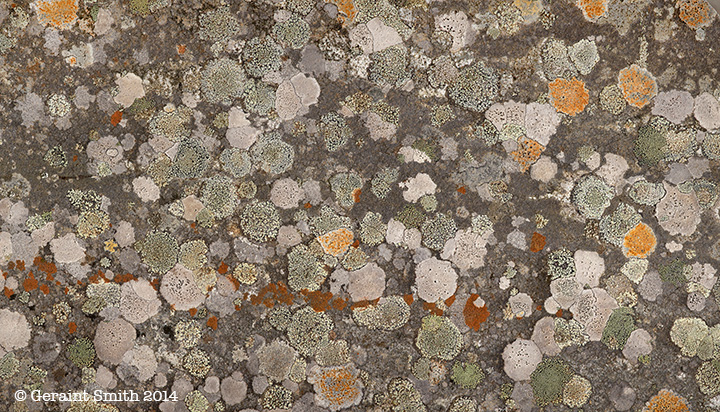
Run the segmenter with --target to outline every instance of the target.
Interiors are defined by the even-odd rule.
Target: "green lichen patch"
[[[177,240],[167,232],[163,231],[149,231],[143,240],[137,243],[136,246],[142,257],[143,262],[147,265],[152,272],[160,273],[164,273],[170,270],[177,262],[179,247]]]
[[[536,403],[541,407],[553,404],[561,403],[563,399],[563,393],[565,386],[571,379],[573,375],[571,368],[565,361],[559,358],[549,358],[542,361],[532,373],[530,383],[532,387]]]
[[[462,346],[462,337],[457,327],[447,318],[434,315],[430,315],[422,318],[422,325],[418,333],[415,343],[423,356],[429,358],[437,358],[447,360],[451,360],[458,355]]]
[[[635,323],[633,309],[625,307],[621,307],[614,310],[608,320],[605,328],[603,331],[601,340],[608,348],[613,349],[622,350],[627,342],[630,335],[635,328]]]
[[[93,342],[87,338],[76,338],[67,348],[66,355],[70,361],[78,367],[83,368],[91,367],[94,362],[95,356],[95,348]]]
[[[455,362],[452,368],[451,378],[454,383],[466,389],[475,389],[485,377],[485,374],[479,366],[475,363]]]

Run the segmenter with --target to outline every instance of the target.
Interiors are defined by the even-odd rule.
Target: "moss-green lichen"
[[[179,260],[182,265],[191,270],[197,270],[204,266],[207,262],[207,256],[208,248],[204,241],[200,239],[183,243],[180,248],[179,256]]]
[[[276,23],[273,27],[272,32],[274,37],[280,44],[293,49],[301,49],[309,41],[310,35],[310,29],[308,23],[299,16],[293,13],[287,20]]]
[[[93,343],[90,339],[82,337],[84,338],[76,338],[67,348],[67,356],[78,368],[84,368],[92,366],[95,358],[95,348]]]
[[[625,307],[620,307],[612,312],[603,331],[601,341],[611,349],[622,350],[627,342],[630,335],[635,328],[635,323],[633,309]]]
[[[416,345],[424,357],[433,358],[438,358],[446,360],[450,360],[459,354],[462,344],[462,336],[457,327],[447,318],[430,314],[422,319],[422,325],[418,333],[416,340]]]
[[[384,223],[381,214],[373,212],[367,212],[360,223],[360,238],[363,243],[369,246],[376,246],[383,242],[385,238],[385,234],[387,230],[387,224]]]
[[[270,133],[260,137],[250,150],[250,154],[254,164],[261,170],[267,173],[276,174],[281,174],[287,171],[293,164],[295,153],[293,146],[281,140],[280,135],[276,133]]]
[[[142,257],[143,263],[149,266],[150,270],[157,273],[164,273],[170,270],[176,264],[179,251],[179,246],[176,238],[164,231],[150,231],[143,240],[137,243],[137,247]]]
[[[574,260],[573,253],[567,249],[561,248],[550,253],[547,258],[547,272],[550,280],[554,280],[562,278],[567,278],[575,276],[576,272],[575,262]]]
[[[346,144],[353,136],[352,129],[347,124],[344,118],[335,112],[330,112],[323,115],[318,125],[318,129],[323,139],[326,149],[330,152],[335,152]]]
[[[485,374],[479,366],[475,363],[455,362],[452,368],[452,373],[451,378],[453,382],[465,389],[475,389],[485,377]]]
[[[287,410],[292,408],[293,402],[292,392],[280,385],[269,385],[263,393],[259,401],[260,405],[267,410],[275,410],[280,409]]]
[[[536,402],[541,407],[562,402],[564,387],[569,382],[573,375],[569,366],[561,358],[549,358],[542,361],[531,374],[531,384]]]
[[[353,309],[353,319],[360,325],[372,329],[379,329],[388,331],[395,330],[403,326],[408,322],[410,314],[410,307],[401,296],[390,296],[383,299],[376,305],[372,305]]]
[[[221,58],[211,61],[206,65],[201,74],[201,88],[203,95],[207,102],[212,103],[220,103],[226,105],[231,104],[234,99],[240,96],[244,88],[246,77],[241,65],[239,63],[228,58]]]

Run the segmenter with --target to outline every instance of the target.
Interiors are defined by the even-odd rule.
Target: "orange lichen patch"
[[[478,294],[471,294],[467,300],[464,308],[463,313],[465,320],[466,325],[475,331],[478,331],[480,327],[480,324],[485,322],[489,316],[489,312],[486,305],[484,305],[481,307],[476,306],[475,303],[479,296]]]
[[[98,270],[98,272],[93,275],[92,275],[87,279],[92,283],[100,283],[101,279],[105,281],[105,282],[109,282],[110,280],[106,278],[104,273],[102,271]]]
[[[355,248],[358,248],[360,244],[360,243],[359,239],[355,239],[351,246]]]
[[[9,270],[13,270],[15,267],[15,263],[13,261],[9,261],[7,266]]]
[[[218,326],[218,321],[217,317],[213,316],[210,316],[207,321],[206,324],[206,325],[214,330],[217,330]]]
[[[584,15],[586,19],[590,20],[594,20],[606,14],[608,10],[608,0],[578,0],[575,5],[582,10]]]
[[[38,21],[45,26],[49,25],[62,30],[69,29],[74,25],[78,18],[77,14],[78,10],[78,0],[39,0],[32,4],[37,12]]]
[[[330,301],[333,296],[331,292],[327,292],[315,291],[311,292],[304,288],[301,292],[302,295],[304,295],[305,299],[316,312],[323,312],[330,308]]]
[[[360,301],[353,303],[350,307],[351,311],[357,308],[362,308],[371,306],[375,305],[379,302],[379,298],[376,299],[371,301],[365,300]]]
[[[467,190],[465,186],[462,186],[458,188],[457,191],[458,192],[462,194],[466,194]]]
[[[670,390],[662,389],[659,393],[650,399],[646,404],[642,412],[685,412],[690,410],[686,400]]]
[[[638,108],[641,108],[648,104],[652,98],[656,96],[658,92],[658,88],[655,80],[651,73],[645,69],[635,64],[620,70],[618,77],[618,86],[622,91],[624,97],[629,104]]]
[[[45,284],[41,284],[39,287],[39,290],[45,295],[49,294],[50,290],[49,291],[49,286]]]
[[[348,229],[344,228],[340,228],[318,237],[317,239],[325,252],[333,256],[337,256],[345,252],[352,243],[353,241],[353,233]]]
[[[114,112],[110,119],[110,123],[114,126],[117,126],[120,122],[122,120],[123,114],[121,111],[118,111]]]
[[[282,303],[289,306],[293,301],[293,297],[286,285],[282,282],[278,282],[276,283],[272,283],[262,288],[258,294],[250,296],[250,302],[254,305],[262,304],[271,309],[277,303]]]
[[[518,149],[512,152],[511,153],[516,161],[520,164],[523,172],[527,171],[533,163],[537,161],[542,153],[546,149],[541,144],[531,139],[524,139],[519,145]]]
[[[343,366],[341,367],[327,368],[320,371],[319,375],[314,379],[317,396],[332,410],[336,410],[345,408],[354,404],[361,395],[357,374],[352,372],[349,366]]]
[[[177,47],[177,50],[178,54],[182,55],[183,54],[186,52],[186,45],[182,44],[179,44],[175,47]]]
[[[70,334],[74,334],[77,330],[77,324],[74,322],[70,322],[68,325],[68,331]]]
[[[352,0],[332,0],[331,3],[336,5],[340,14],[337,19],[344,25],[353,21],[357,13],[357,11]]]
[[[714,16],[712,8],[707,0],[680,0],[677,4],[679,11],[679,18],[690,27],[694,29],[705,27],[710,24]]]
[[[57,268],[55,264],[47,261],[41,256],[34,257],[33,265],[37,267],[41,271],[48,275],[48,280],[53,280],[49,277],[57,272]]]
[[[341,298],[335,298],[331,303],[333,309],[340,311],[346,308],[347,306],[347,301]]]
[[[17,269],[17,270],[22,271],[26,270],[25,269],[25,264],[24,260],[16,260],[15,265]]]
[[[550,101],[557,111],[573,116],[583,111],[589,102],[589,93],[585,86],[584,82],[574,77],[570,80],[558,78],[548,84]]]
[[[414,302],[414,298],[412,294],[407,294],[402,296],[404,300],[407,304],[409,306]]]
[[[624,253],[628,257],[634,257],[645,258],[654,251],[657,241],[652,229],[647,225],[641,222],[640,222],[625,235],[623,246]]]
[[[235,277],[230,275],[226,275],[225,278],[233,284],[234,288],[235,291],[239,290],[240,286],[240,282]]]
[[[23,287],[26,292],[30,292],[38,288],[38,282],[35,278],[32,272],[30,272],[28,277],[24,280],[23,285]]]
[[[563,313],[563,311],[564,310],[560,309],[556,312],[555,316],[558,317],[562,317]]]
[[[531,252],[536,253],[540,251],[545,247],[546,241],[546,237],[541,234],[534,232],[531,238],[530,246],[530,250]]]
[[[3,292],[6,297],[9,298],[13,295],[14,295],[14,291],[11,289],[5,286]]]
[[[308,202],[307,202],[302,206],[306,209],[308,209],[312,207],[312,204]]]
[[[456,296],[454,295],[444,301],[444,304],[448,307],[452,306],[452,305],[455,301],[456,300]]]
[[[353,198],[355,203],[358,203],[360,201],[361,189],[356,189],[352,192]]]
[[[190,309],[189,310],[189,314],[194,317],[197,314],[198,310],[197,308],[192,308]]]
[[[128,282],[132,280],[136,280],[137,278],[133,275],[129,273],[125,273],[127,274],[118,274],[114,276],[113,281],[113,282],[118,283],[124,283]]]
[[[218,273],[223,275],[228,272],[229,268],[229,267],[223,260],[220,265],[218,269]]]
[[[444,312],[443,310],[438,308],[436,304],[437,303],[423,302],[423,309],[428,311],[432,314],[433,314],[437,316],[442,316]]]

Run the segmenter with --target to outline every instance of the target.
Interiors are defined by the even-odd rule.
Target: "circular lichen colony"
[[[309,291],[317,291],[327,276],[327,272],[322,265],[311,252],[309,248],[302,244],[294,247],[287,256],[288,260],[288,285],[292,290],[299,291],[305,289]]]
[[[251,148],[250,154],[254,164],[261,170],[267,173],[276,174],[281,174],[287,171],[293,164],[295,153],[293,146],[283,141],[278,133],[270,133],[261,137]]]
[[[310,35],[310,29],[308,23],[296,14],[292,14],[287,20],[276,23],[272,30],[273,35],[280,44],[291,48],[292,49],[300,49],[309,41]]]
[[[259,242],[264,242],[276,238],[280,227],[280,217],[278,211],[272,203],[266,201],[260,202],[256,200],[245,206],[240,217],[240,225],[245,235],[250,239]]]
[[[229,178],[222,176],[217,176],[206,180],[203,187],[201,200],[207,209],[213,213],[214,217],[221,219],[228,217],[233,214],[238,204],[238,198],[235,186]]]
[[[329,342],[329,334],[333,327],[333,323],[329,316],[323,312],[315,312],[311,307],[304,307],[295,312],[287,328],[287,333],[290,344],[303,356],[311,356],[315,354],[318,349]]]
[[[202,176],[208,168],[210,160],[210,156],[207,150],[199,140],[194,138],[188,138],[181,141],[172,164],[171,172],[175,177],[182,178],[197,178]]]
[[[458,76],[451,84],[448,89],[448,95],[451,100],[458,105],[463,108],[477,112],[483,112],[491,106],[499,92],[499,77],[496,71],[492,68],[487,66],[483,63],[479,63],[465,68],[460,72]]]
[[[276,71],[280,69],[281,63],[282,49],[270,38],[264,38],[256,37],[247,42],[242,52],[242,58],[245,69],[248,75],[259,78],[270,72]]]
[[[609,207],[613,196],[613,190],[600,178],[594,175],[586,175],[577,182],[572,192],[572,200],[581,215],[589,219],[599,219],[607,207]]]
[[[422,318],[422,325],[419,331],[415,342],[422,355],[429,358],[437,358],[445,360],[451,360],[458,355],[462,346],[462,337],[457,327],[447,318],[434,315],[430,315]]]
[[[561,403],[563,399],[563,395],[566,384],[570,381],[573,375],[569,365],[563,360],[559,358],[549,358],[542,361],[531,375],[530,383],[532,387],[534,397],[539,406],[548,406],[546,405]]]
[[[455,221],[449,216],[442,213],[438,213],[431,219],[426,220],[422,225],[421,229],[423,240],[422,238],[423,245],[434,250],[442,250],[446,242],[456,235],[457,227]]]
[[[167,232],[161,231],[150,231],[142,241],[138,243],[137,247],[142,257],[143,262],[147,265],[152,272],[160,273],[164,273],[170,270],[176,264],[179,251],[179,246],[177,240]]]
[[[220,156],[220,160],[224,170],[232,175],[232,176],[237,178],[246,176],[252,171],[252,163],[250,157],[246,151],[236,148],[230,148],[224,150]]]
[[[222,58],[211,61],[206,65],[201,74],[201,88],[203,95],[207,102],[212,103],[220,103],[224,105],[230,105],[234,99],[239,97],[243,91],[246,80],[245,74],[242,67],[239,63],[228,58]]]

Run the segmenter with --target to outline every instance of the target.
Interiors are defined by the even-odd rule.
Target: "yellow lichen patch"
[[[37,12],[38,21],[45,26],[50,25],[59,29],[69,29],[74,25],[78,18],[77,14],[78,10],[78,0],[39,0],[32,4]]]
[[[710,5],[706,0],[680,0],[677,4],[679,11],[679,18],[690,27],[694,29],[705,27],[709,25],[713,17],[713,10]]]
[[[585,86],[584,82],[574,77],[570,80],[558,78],[548,84],[549,88],[549,93],[551,104],[555,107],[557,111],[573,116],[583,111],[589,102],[589,93]]]
[[[657,241],[652,229],[647,225],[641,222],[640,222],[626,234],[623,245],[624,252],[626,256],[631,257],[645,258],[654,251]]]
[[[352,243],[353,241],[353,232],[345,228],[340,228],[325,234],[317,238],[325,253],[335,256],[337,256],[345,252]]]
[[[577,0],[576,4],[582,11],[586,19],[590,20],[594,20],[606,14],[608,10],[608,0]]]
[[[354,19],[357,13],[353,0],[331,0],[330,2],[336,5],[340,14],[338,17],[338,19],[343,25],[351,23]]]
[[[662,389],[659,393],[649,400],[642,412],[686,412],[690,410],[685,399],[679,396],[670,390]]]
[[[648,104],[653,97],[657,95],[658,89],[656,82],[651,73],[645,69],[635,64],[621,70],[618,76],[618,85],[621,90],[626,101],[637,108],[641,108]]]
[[[519,163],[522,168],[523,173],[534,163],[538,160],[545,148],[543,145],[531,139],[524,139],[519,145],[518,149],[512,152],[511,153],[515,160]]]

